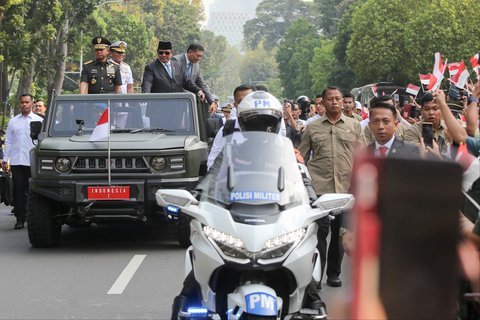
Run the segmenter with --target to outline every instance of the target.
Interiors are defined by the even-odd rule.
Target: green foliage
[[[477,51],[480,43],[477,37],[473,37],[478,31],[478,22],[480,18],[480,2],[472,0],[461,1],[451,0],[434,0],[418,5],[418,1],[410,0],[388,0],[380,1],[368,0],[353,13],[351,24],[355,26],[347,47],[347,64],[354,72],[357,79],[363,83],[388,80],[401,84],[409,82],[418,82],[418,73],[426,73],[432,70],[434,53],[438,51],[451,62],[458,61],[462,59],[466,60]]]
[[[219,96],[222,89],[222,83],[219,82],[222,73],[221,66],[228,63],[226,50],[228,45],[226,39],[222,36],[215,36],[212,32],[207,30],[208,31],[202,31],[200,37],[200,43],[204,46],[205,50],[204,56],[200,63],[202,75],[205,81],[209,86],[212,92]],[[222,94],[225,98],[228,94],[228,92],[222,92]]]
[[[308,2],[297,0],[263,0],[258,6],[256,10],[256,18],[246,22],[244,26],[244,40],[249,48],[256,49],[262,42],[265,49],[270,50],[277,46],[283,38],[288,27],[296,20],[303,17],[311,17],[310,13],[312,9],[312,5]]]
[[[284,90],[284,95],[289,98],[294,98],[300,95],[312,95],[312,78],[309,72],[309,64],[313,57],[314,53],[314,48],[320,44],[320,37],[315,26],[306,19],[302,18],[294,22],[288,29],[285,36],[284,40],[280,45],[276,57],[278,65],[280,77]]]
[[[240,70],[241,83],[245,83],[253,85],[266,85],[271,78],[278,78],[278,74],[279,74],[275,58],[275,52],[270,52],[259,46],[256,50],[246,52],[243,58],[243,61]]]
[[[319,47],[314,48],[314,55],[311,62],[309,64],[309,68],[310,74],[312,78],[312,92],[316,94],[320,94],[324,88],[328,86],[328,81],[330,75],[334,70],[336,63],[333,53],[335,42],[334,40],[322,40]]]
[[[163,0],[163,10],[160,12],[163,19],[162,23],[156,26],[155,31],[155,35],[159,40],[168,41],[172,41],[173,48],[175,52],[184,52],[191,42],[198,41],[200,36],[199,23],[203,18],[203,7],[196,5],[190,5],[190,0]]]

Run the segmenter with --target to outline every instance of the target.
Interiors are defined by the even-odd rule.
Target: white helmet
[[[239,125],[242,131],[255,131],[278,132],[280,128],[280,124],[283,113],[283,106],[274,96],[267,92],[263,91],[255,91],[244,97],[242,101],[238,106],[238,119]]]

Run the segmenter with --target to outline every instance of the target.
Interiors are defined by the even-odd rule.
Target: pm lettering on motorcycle
[[[241,192],[231,192],[230,195],[230,201],[235,202],[233,201],[255,200],[259,200],[266,201],[264,200],[273,201],[280,201],[280,193],[269,192],[253,191],[243,191]]]
[[[274,296],[264,293],[252,293],[245,296],[246,301],[247,305],[247,313],[258,315],[269,316],[275,316],[277,313],[277,300]]]

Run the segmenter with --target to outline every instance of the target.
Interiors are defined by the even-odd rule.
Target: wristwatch
[[[472,95],[471,94],[468,98],[468,103],[475,102],[475,103],[479,103],[479,102],[478,98],[477,98]]]

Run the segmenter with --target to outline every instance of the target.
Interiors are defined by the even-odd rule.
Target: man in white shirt
[[[134,93],[133,86],[134,81],[133,80],[133,76],[131,68],[128,64],[123,61],[125,57],[126,53],[127,43],[123,41],[117,41],[110,45],[110,53],[111,57],[110,60],[118,64],[120,68],[121,77],[122,81],[121,89],[121,93]]]
[[[2,166],[3,170],[7,172],[9,162],[12,175],[13,185],[14,210],[17,221],[13,229],[22,229],[24,225],[26,213],[26,206],[29,186],[28,181],[31,175],[30,168],[30,157],[29,152],[34,146],[30,134],[30,121],[38,121],[42,122],[43,118],[35,114],[32,110],[34,103],[34,99],[32,95],[28,94],[24,94],[19,97],[20,105],[20,113],[10,120],[7,128],[4,155]]]

